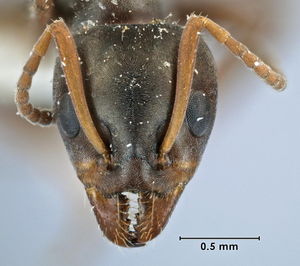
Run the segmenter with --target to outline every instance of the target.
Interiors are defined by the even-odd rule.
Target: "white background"
[[[16,82],[29,52],[39,33],[36,25],[30,20],[22,1],[0,1],[0,118],[0,266],[70,265],[74,266],[123,265],[238,265],[248,266],[269,265],[299,265],[300,255],[300,132],[299,119],[300,111],[299,66],[299,2],[293,0],[279,1],[251,1],[244,0],[208,1],[220,9],[230,10],[247,21],[249,26],[225,19],[224,24],[237,39],[245,40],[259,55],[278,67],[286,74],[289,84],[287,90],[281,93],[274,91],[236,60],[231,60],[228,52],[205,33],[205,38],[216,55],[220,72],[218,112],[214,129],[199,169],[183,194],[167,226],[160,236],[144,248],[132,249],[119,248],[108,242],[99,230],[82,186],[77,178],[56,128],[41,128],[32,126],[15,115],[16,111],[13,101]],[[201,241],[178,241],[178,236],[261,236],[261,241],[229,241],[239,244],[239,251],[201,251],[200,246]],[[50,64],[44,64],[36,76],[32,90],[36,103],[48,106],[51,99],[51,86],[53,59],[50,55]]]

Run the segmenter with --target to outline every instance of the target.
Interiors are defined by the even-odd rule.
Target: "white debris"
[[[154,35],[154,39],[163,39],[163,32],[168,33],[168,30],[165,28],[160,28],[158,29],[160,34],[157,36],[158,35]]]
[[[159,28],[159,31],[161,35],[163,32],[168,33],[170,32],[165,28]]]
[[[88,31],[91,27],[97,26],[96,25],[96,23],[91,20],[87,20],[82,22],[81,23],[82,27],[85,33],[86,35]]]
[[[168,67],[168,68],[172,65],[168,62],[166,61],[163,63],[164,67]]]
[[[137,225],[137,217],[136,217],[139,212],[139,194],[130,192],[122,192],[124,193],[120,193],[127,198],[129,207],[127,213],[128,213],[128,217],[127,217],[130,221],[129,227],[129,231],[134,232],[136,231],[134,227]]]
[[[98,5],[102,10],[106,10],[106,7],[100,2],[99,1]]]
[[[132,143],[130,143],[125,146],[128,148],[132,146]]]
[[[174,16],[173,15],[172,13],[169,13],[167,17],[164,19],[166,20]]]
[[[121,32],[122,32],[121,40],[123,41],[124,37],[124,33],[128,30],[131,29],[125,25],[122,30]]]
[[[262,63],[258,61],[257,61],[253,64],[257,67],[259,66],[262,65]]]
[[[198,122],[204,119],[204,117],[199,117],[195,120]]]

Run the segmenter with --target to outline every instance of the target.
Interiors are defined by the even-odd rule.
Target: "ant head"
[[[54,79],[55,117],[63,139],[77,173],[84,185],[98,221],[105,235],[116,244],[124,246],[140,246],[157,236],[164,227],[183,189],[193,175],[203,153],[214,122],[216,103],[216,79],[214,62],[205,42],[200,41],[192,89],[183,123],[172,147],[165,157],[166,163],[162,166],[158,160],[160,148],[166,137],[166,133],[170,123],[175,99],[179,42],[182,30],[179,26],[159,24],[149,25],[111,25],[88,29],[85,33],[78,34],[75,38],[82,63],[83,78],[87,102],[94,124],[110,155],[110,165],[106,163],[88,139],[77,118],[59,61],[57,64]]]

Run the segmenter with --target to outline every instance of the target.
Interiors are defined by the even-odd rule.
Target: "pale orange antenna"
[[[248,67],[252,69],[263,79],[276,90],[280,91],[284,90],[287,84],[285,77],[281,74],[275,71],[268,65],[263,62],[259,57],[254,54],[244,45],[232,37],[229,32],[208,18],[201,16],[191,15],[183,31],[179,48],[177,75],[176,94],[173,110],[169,126],[159,151],[158,163],[163,166],[167,165],[168,161],[167,155],[172,148],[183,123],[189,101],[194,71],[200,32],[207,29],[213,37],[228,48],[232,53],[240,58]]]
[[[75,111],[82,129],[90,142],[94,147],[104,158],[108,164],[110,160],[109,152],[96,129],[89,111],[85,95],[82,75],[79,58],[75,42],[70,31],[62,19],[55,21],[47,27],[38,41],[34,46],[29,59],[23,68],[23,72],[19,80],[16,96],[16,103],[20,114],[31,123],[42,125],[50,125],[53,120],[53,115],[51,111],[42,111],[37,108],[34,108],[29,102],[29,95],[28,90],[30,89],[33,76],[37,70],[40,63],[41,59],[46,53],[52,38],[55,40],[64,72],[67,85]]]

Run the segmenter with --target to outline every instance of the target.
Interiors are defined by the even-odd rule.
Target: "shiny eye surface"
[[[63,132],[67,137],[72,138],[76,137],[78,134],[80,129],[80,125],[78,120],[69,94],[65,94],[61,99],[60,101],[58,115],[58,119]]]
[[[191,132],[195,137],[199,137],[203,136],[209,127],[211,123],[210,114],[210,106],[209,99],[207,96],[204,92],[200,90],[201,91],[193,91],[191,95],[189,103],[186,114],[186,118],[189,128]]]

